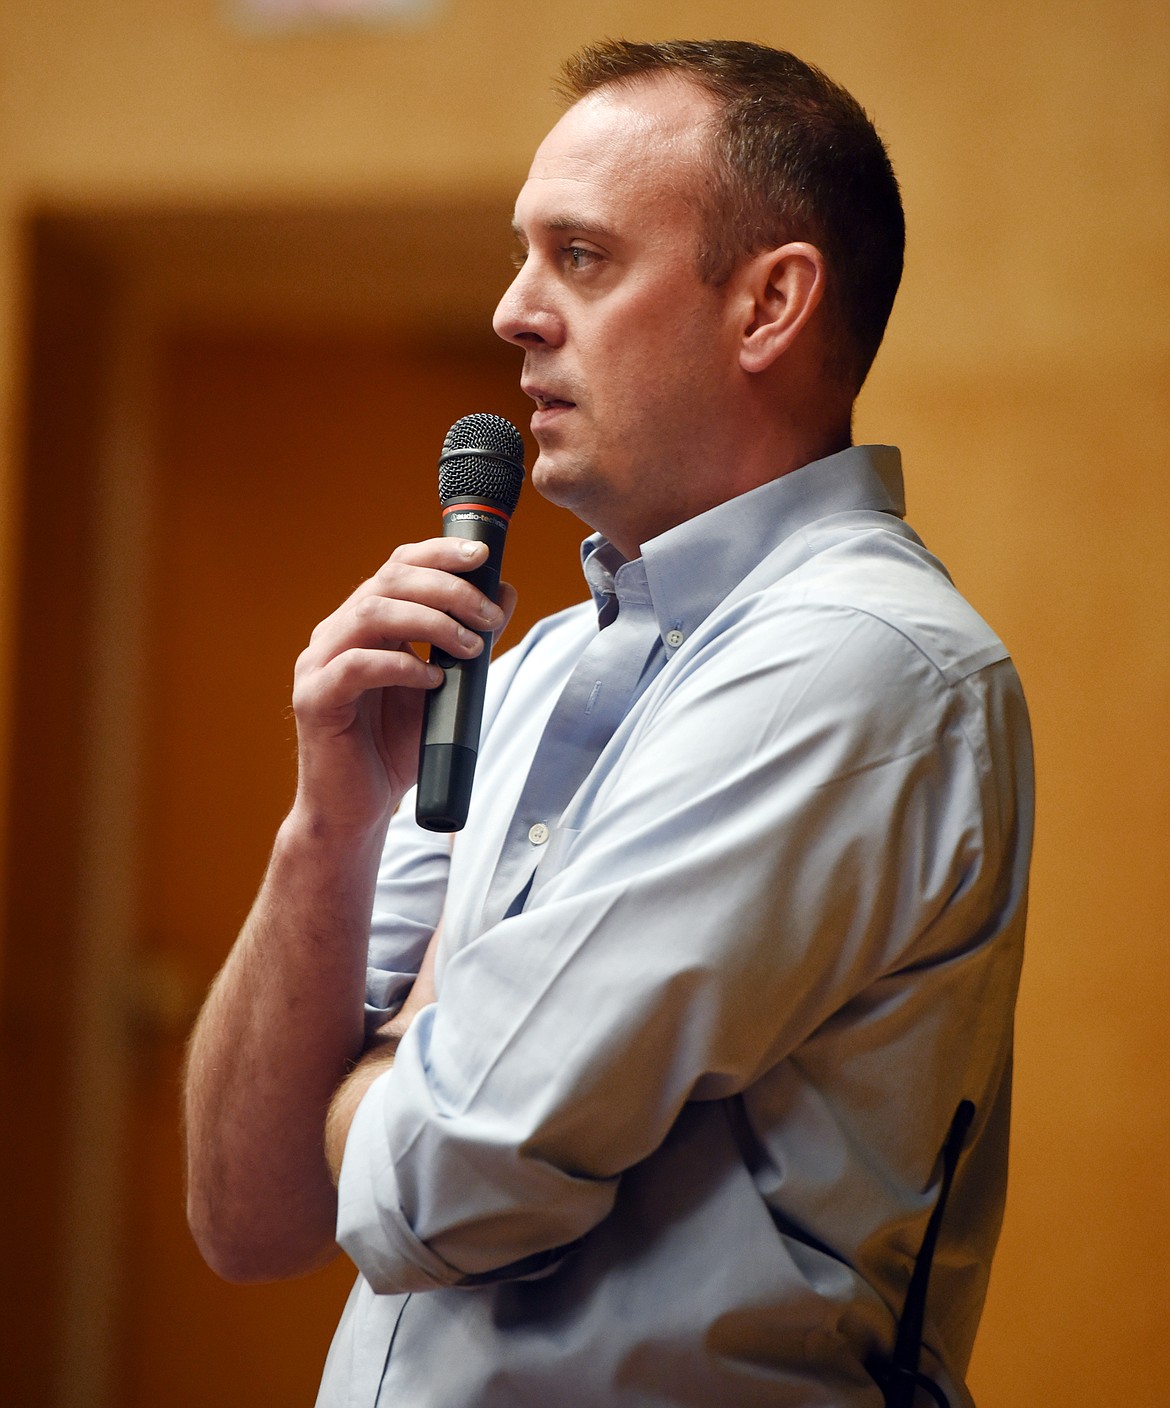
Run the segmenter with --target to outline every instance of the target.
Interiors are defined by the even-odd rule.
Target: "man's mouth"
[[[523,387],[524,394],[528,395],[535,403],[537,412],[564,409],[574,408],[576,403],[570,400],[556,396],[546,389],[537,387]]]

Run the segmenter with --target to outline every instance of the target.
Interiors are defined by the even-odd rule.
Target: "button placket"
[[[598,759],[636,693],[647,664],[661,648],[661,638],[653,618],[640,563],[633,574],[627,571],[618,593],[622,603],[615,620],[593,638],[570,675],[548,719],[536,756],[543,765],[534,764],[523,786],[484,906],[483,922],[490,925],[507,912],[545,854],[543,847],[551,840],[561,813]]]

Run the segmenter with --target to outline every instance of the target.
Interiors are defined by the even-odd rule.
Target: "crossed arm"
[[[311,1270],[335,1254],[336,1174],[350,1118],[364,1090],[392,1058],[398,1035],[433,993],[427,968],[406,1006],[378,1035],[364,1059],[363,1007],[367,942],[378,864],[389,819],[414,780],[423,695],[442,678],[413,650],[411,642],[435,644],[454,656],[471,657],[482,647],[476,630],[501,628],[514,598],[502,589],[503,611],[457,574],[478,566],[484,548],[448,538],[404,546],[315,631],[296,668],[293,699],[298,731],[298,786],[292,809],[281,826],[258,898],[204,1006],[190,1043],[185,1086],[189,1224],[204,1257],[221,1276],[241,1281],[283,1278]]]

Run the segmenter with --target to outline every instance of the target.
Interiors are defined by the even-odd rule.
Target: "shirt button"
[[[672,629],[667,633],[665,638],[668,646],[672,648],[676,648],[682,644],[684,640],[684,636],[683,632],[677,629]]]
[[[537,822],[531,826],[528,833],[528,837],[531,843],[536,846],[542,845],[548,840],[550,833],[549,827],[544,822]]]

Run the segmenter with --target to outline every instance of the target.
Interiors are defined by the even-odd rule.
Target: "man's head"
[[[721,285],[742,259],[762,249],[804,239],[821,249],[827,263],[826,305],[835,323],[833,369],[857,394],[880,344],[902,274],[905,229],[899,190],[884,144],[858,102],[820,71],[789,53],[742,41],[672,41],[657,43],[606,41],[582,50],[565,63],[560,89],[571,103],[607,85],[628,85],[655,74],[672,74],[698,85],[714,99],[715,109],[705,142],[706,185],[699,198],[704,241],[698,253],[700,277]]]
[[[788,160],[796,185],[780,216],[769,206],[760,214],[736,188],[721,150],[729,103],[680,61],[645,63],[646,56],[696,50],[768,55],[750,46],[606,46],[570,61],[580,95],[539,147],[517,202],[514,222],[521,253],[519,272],[496,311],[496,332],[525,351],[522,386],[538,405],[531,424],[540,452],[531,476],[539,491],[599,529],[629,555],[656,534],[849,442],[850,410],[862,357],[839,331],[846,324],[830,296],[830,222],[811,199],[813,161]],[[853,102],[797,61],[774,55],[781,68],[787,64],[854,114]],[[789,103],[788,119],[808,128],[810,100],[802,87],[802,103]]]

